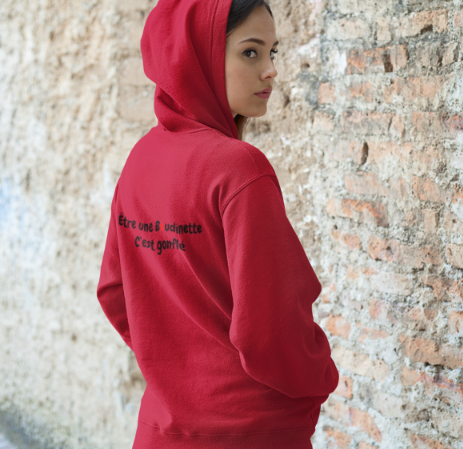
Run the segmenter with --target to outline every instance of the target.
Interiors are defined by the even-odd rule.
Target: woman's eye
[[[247,53],[252,52],[256,53],[256,51],[254,50],[247,50],[243,52],[245,53],[243,54],[249,54]]]
[[[271,54],[273,51],[274,57],[271,59],[275,59],[277,52],[278,54],[278,49],[273,49],[275,50],[271,50]],[[250,52],[258,53],[254,50],[247,50],[244,53],[244,54],[248,54]],[[250,58],[253,59],[253,57]]]

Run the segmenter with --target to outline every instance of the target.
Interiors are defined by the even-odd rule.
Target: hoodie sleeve
[[[276,175],[262,174],[233,195],[225,205],[222,216],[233,299],[233,306],[230,333],[230,340],[237,349],[244,370],[254,379],[293,398],[329,395],[338,385],[339,373],[331,357],[331,350],[325,332],[313,321],[312,304],[320,294],[322,287],[287,216]]]
[[[111,206],[111,214],[109,226],[97,290],[97,294],[98,300],[106,316],[112,325],[121,336],[125,343],[133,350],[130,333],[126,309],[119,254],[116,227],[116,199],[118,187],[117,185],[115,191]]]

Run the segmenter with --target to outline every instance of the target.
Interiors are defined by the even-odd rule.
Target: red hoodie
[[[147,384],[141,403],[133,448],[138,449],[304,449],[311,448],[310,440],[319,417],[320,406],[336,388],[339,377],[325,333],[313,320],[312,305],[321,292],[321,285],[287,216],[279,183],[272,165],[258,148],[239,140],[226,94],[225,81],[226,26],[231,0],[160,0],[147,19],[141,42],[144,72],[155,84],[155,112],[159,123],[137,142],[129,155],[115,189],[97,293],[98,300],[108,319],[134,353]]]

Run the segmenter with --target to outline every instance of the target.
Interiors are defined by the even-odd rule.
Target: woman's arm
[[[107,318],[128,346],[133,350],[128,321],[123,287],[116,228],[116,201],[118,186],[117,184],[111,206],[111,214],[109,226],[97,290],[97,296],[100,304]]]
[[[293,398],[328,395],[337,387],[339,375],[331,355],[330,345],[324,332],[313,320],[312,304],[320,294],[322,287],[287,216],[276,176],[267,174],[260,176],[236,193],[226,205],[222,215],[232,292],[234,301],[230,331],[230,341],[238,349],[243,368],[254,379]]]

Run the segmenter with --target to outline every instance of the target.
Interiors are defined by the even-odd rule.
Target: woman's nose
[[[272,60],[269,64],[268,68],[265,70],[264,74],[264,78],[268,78],[270,75],[273,79],[274,78],[278,75],[278,73]]]

